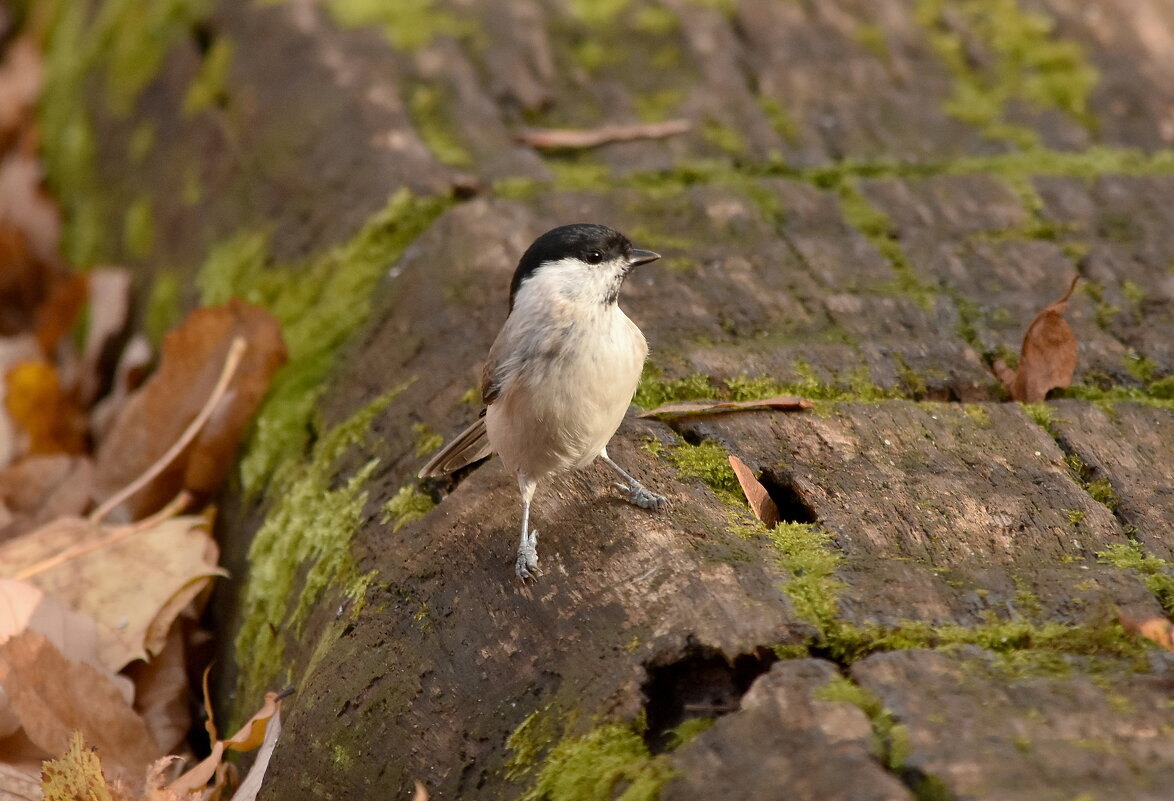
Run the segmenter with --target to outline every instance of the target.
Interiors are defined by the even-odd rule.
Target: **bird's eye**
[[[594,265],[600,264],[603,259],[603,255],[601,251],[597,250],[592,250],[587,252],[585,258],[588,263]]]

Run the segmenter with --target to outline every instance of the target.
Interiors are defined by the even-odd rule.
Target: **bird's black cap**
[[[575,256],[589,264],[603,263],[618,258],[626,258],[632,266],[659,258],[658,254],[634,249],[631,242],[620,232],[603,225],[586,223],[577,223],[554,228],[539,236],[522,255],[510,284],[510,309],[512,310],[515,296],[523,282],[532,275],[545,263]]]

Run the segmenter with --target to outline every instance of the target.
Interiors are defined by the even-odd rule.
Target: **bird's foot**
[[[652,492],[638,483],[627,484],[616,482],[614,485],[629,502],[642,508],[657,511],[665,509],[669,504],[668,498]]]
[[[538,558],[536,548],[538,531],[534,530],[527,533],[519,546],[515,563],[515,571],[517,575],[524,583],[528,581],[535,581],[536,577],[532,571],[537,571]]]

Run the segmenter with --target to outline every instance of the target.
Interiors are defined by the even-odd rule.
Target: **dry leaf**
[[[69,661],[42,635],[27,630],[0,645],[0,684],[4,689],[10,708],[20,720],[24,733],[47,757],[66,752],[74,732],[81,731],[87,742],[99,747],[106,769],[128,781],[141,782],[144,767],[161,754],[143,722],[110,681],[93,667]]]
[[[3,63],[0,63],[0,144],[7,145],[30,120],[43,83],[44,65],[40,50],[31,36],[26,35],[5,44]]]
[[[27,241],[28,248],[34,258],[43,265],[52,266],[59,264],[59,249],[61,233],[60,214],[55,204],[43,189],[43,170],[39,160],[32,155],[19,152],[10,152],[0,163],[0,220],[22,232]]]
[[[530,128],[522,129],[515,134],[515,139],[522,144],[541,149],[583,149],[596,147],[612,142],[651,138],[662,138],[686,132],[691,128],[691,122],[686,119],[672,119],[657,123],[605,126],[593,129],[552,129]]]
[[[663,405],[639,414],[641,418],[669,415],[692,414],[702,413],[711,414],[766,408],[780,410],[801,410],[811,408],[813,403],[807,399],[789,396],[780,396],[765,399],[745,401],[712,401],[682,402]]]
[[[423,783],[418,780],[414,781],[415,789],[413,796],[412,801],[428,801],[429,795]]]
[[[69,661],[91,665],[104,674],[119,691],[129,704],[134,697],[134,688],[130,680],[108,669],[101,660],[101,634],[99,624],[91,618],[69,609],[31,583],[9,579],[0,579],[0,643],[27,630],[43,635]],[[0,737],[6,733],[0,730]]]
[[[112,793],[102,769],[98,754],[86,746],[84,737],[80,731],[74,733],[70,740],[69,748],[61,757],[45,762],[43,769],[42,789],[45,801],[75,801],[82,799],[97,801],[111,801]]]
[[[1150,618],[1140,621],[1121,613],[1119,619],[1123,626],[1128,630],[1141,635],[1154,642],[1165,649],[1174,652],[1174,623],[1165,618]]]
[[[26,769],[0,762],[0,799],[7,801],[39,801],[43,799],[40,762]]]
[[[102,526],[85,519],[65,518],[0,545],[0,576],[23,576],[68,607],[93,618],[99,625],[101,663],[113,672],[159,648],[175,617],[212,577],[226,575],[216,564],[217,550],[202,516],[182,516],[130,526]],[[128,592],[128,577],[133,576],[134,592]]]
[[[275,692],[267,692],[263,707],[235,734],[226,740],[217,740],[214,744],[210,755],[173,782],[167,787],[168,791],[182,795],[203,789],[215,775],[226,750],[245,751],[255,750],[266,740],[266,731],[271,719],[275,719],[280,728],[279,713],[282,701],[282,695]],[[210,726],[210,730],[214,730],[214,726]]]
[[[186,666],[186,644],[181,620],[172,627],[162,648],[151,660],[132,663],[126,670],[134,685],[134,707],[143,719],[153,738],[166,753],[173,754],[183,748],[192,724],[192,718],[188,701],[190,688]]]
[[[103,442],[132,392],[142,384],[153,357],[153,351],[146,337],[140,334],[134,334],[120,353],[110,391],[91,408],[91,435],[96,443]]]
[[[31,455],[55,453],[82,453],[87,450],[86,433],[86,415],[71,395],[64,391],[56,367],[46,361],[33,361],[19,364],[9,370],[6,376],[5,406],[11,420],[24,435],[23,451]]]
[[[59,517],[81,515],[89,505],[93,478],[91,461],[87,456],[52,455],[26,457],[0,471],[0,501],[11,515],[11,519],[0,527],[0,543],[43,525]]]
[[[766,489],[755,477],[748,465],[735,455],[729,455],[728,460],[738,480],[750,507],[756,518],[762,522],[768,527],[774,527],[780,520],[778,508]]]
[[[266,728],[264,737],[253,765],[236,791],[231,797],[231,801],[254,801],[261,788],[273,751],[280,736],[282,728],[280,709],[274,712]],[[424,801],[428,798],[425,793]]]
[[[1068,387],[1074,374],[1077,358],[1077,342],[1070,326],[1063,316],[1079,276],[1075,276],[1063,296],[1042,310],[1029,326],[1023,340],[1018,369],[1013,371],[1001,360],[996,360],[992,366],[994,373],[1007,388],[1013,400],[1028,403],[1043,402],[1050,389]]]
[[[129,319],[131,280],[128,270],[115,268],[93,269],[86,274],[89,301],[86,338],[81,357],[80,374],[78,378],[78,396],[80,403],[87,407],[94,401],[101,386],[103,377],[114,362],[114,354],[109,352],[110,344],[125,331]]]
[[[124,503],[129,519],[136,519],[156,510],[185,488],[197,493],[211,493],[219,484],[228,470],[243,431],[262,400],[273,374],[285,361],[286,353],[278,322],[264,310],[235,299],[224,306],[198,309],[164,339],[159,369],[126,404],[97,452],[95,498],[106,499],[127,485],[163,455],[200,412],[219,379],[232,341],[242,336],[248,346],[230,388],[192,444],[145,487]]]

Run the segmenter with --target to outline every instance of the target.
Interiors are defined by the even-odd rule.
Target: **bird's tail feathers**
[[[431,458],[421,469],[418,474],[419,478],[437,477],[453,472],[471,463],[491,455],[492,448],[488,441],[484,415],[473,423]]]

